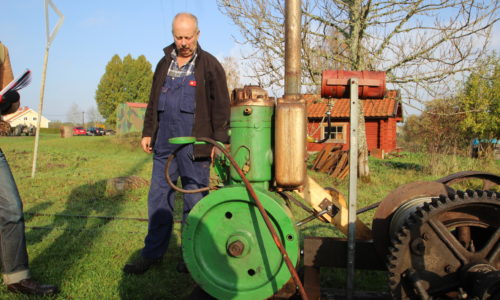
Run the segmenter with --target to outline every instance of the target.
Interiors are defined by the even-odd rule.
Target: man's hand
[[[153,149],[151,143],[151,137],[143,137],[141,141],[141,145],[144,152],[149,153],[149,154],[153,152]]]
[[[17,111],[20,105],[20,96],[18,92],[16,91],[9,91],[0,98],[0,111],[1,115],[4,115],[13,113]]]

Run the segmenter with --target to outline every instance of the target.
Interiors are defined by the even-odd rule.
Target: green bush
[[[60,133],[60,129],[58,128],[41,128],[40,131],[40,133],[49,134],[58,134]]]

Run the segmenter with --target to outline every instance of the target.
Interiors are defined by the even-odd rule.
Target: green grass
[[[0,145],[7,157],[23,200],[26,214],[26,234],[31,270],[37,280],[60,285],[61,292],[56,299],[181,299],[189,294],[194,284],[189,275],[176,273],[175,266],[180,257],[180,224],[175,225],[173,238],[163,264],[140,276],[124,275],[121,270],[123,265],[135,258],[142,247],[148,223],[139,221],[55,216],[33,216],[32,213],[147,218],[147,186],[119,195],[111,195],[106,190],[106,181],[110,178],[134,175],[149,180],[152,164],[151,157],[138,149],[138,138],[133,136],[121,139],[114,137],[72,137],[64,140],[56,134],[42,133],[40,138],[38,164],[35,178],[31,179],[34,137],[12,137],[0,139]],[[358,208],[381,200],[392,190],[402,184],[419,180],[432,180],[456,171],[475,169],[495,173],[499,166],[499,162],[483,161],[454,157],[439,157],[441,169],[429,163],[435,160],[427,155],[406,153],[401,157],[385,160],[370,159],[372,176],[369,181],[359,182]],[[338,230],[327,224],[314,221],[304,226],[302,235],[343,236]],[[385,288],[385,278],[378,273],[363,272],[357,285],[362,288]],[[346,193],[348,180],[338,181],[323,174],[311,172],[312,176],[323,186],[333,186]],[[343,278],[342,271],[328,271],[322,280],[329,285],[341,286]],[[0,288],[0,299],[37,299],[8,293],[2,284]],[[373,211],[360,216],[365,223],[370,224]],[[298,220],[307,214],[294,207],[294,213]]]

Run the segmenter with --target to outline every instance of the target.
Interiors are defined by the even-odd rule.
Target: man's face
[[[177,55],[181,57],[190,57],[195,54],[198,39],[199,35],[199,31],[196,27],[195,21],[188,17],[180,17],[174,21],[173,26],[173,31],[174,39],[177,50]]]

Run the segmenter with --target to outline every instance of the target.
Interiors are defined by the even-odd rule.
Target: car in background
[[[90,127],[88,128],[87,129],[87,135],[96,136],[100,136],[105,135],[105,131],[104,128],[98,127]]]
[[[87,134],[86,130],[82,127],[74,127],[73,130],[73,135],[80,136],[85,135]]]
[[[116,131],[111,129],[107,129],[105,132],[106,135],[115,135],[116,133]]]

